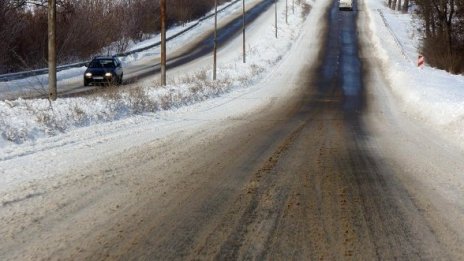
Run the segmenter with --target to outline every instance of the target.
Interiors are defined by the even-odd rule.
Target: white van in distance
[[[339,10],[351,10],[352,12],[353,8],[353,0],[339,0]]]

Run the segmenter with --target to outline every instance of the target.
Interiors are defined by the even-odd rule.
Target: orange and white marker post
[[[424,69],[425,63],[425,59],[423,55],[419,55],[418,57],[418,61],[417,66],[422,69],[423,67]]]

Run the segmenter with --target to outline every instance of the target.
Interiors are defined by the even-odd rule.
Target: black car
[[[84,86],[88,86],[93,83],[108,84],[122,84],[123,78],[123,71],[121,61],[116,57],[95,57],[90,63],[86,65],[88,67],[84,74]]]

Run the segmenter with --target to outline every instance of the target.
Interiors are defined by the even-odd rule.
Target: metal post
[[[49,91],[49,99],[53,101],[57,100],[57,72],[56,67],[57,63],[56,58],[57,60],[56,53],[56,0],[48,0],[48,63],[49,75],[48,79]]]
[[[214,53],[213,70],[213,80],[216,80],[216,76],[217,72],[216,73],[217,67],[217,7],[218,5],[217,0],[215,0],[215,22],[214,39]]]
[[[246,24],[245,13],[245,0],[243,0],[243,27],[242,31],[243,37],[243,63],[246,63],[246,35],[245,28]]]
[[[160,0],[161,20],[161,83],[164,87],[166,84],[166,60],[167,62],[166,53],[166,0]]]

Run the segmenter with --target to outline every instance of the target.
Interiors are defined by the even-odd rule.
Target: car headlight
[[[92,73],[88,72],[89,73],[85,73],[85,76],[89,78],[92,77]]]
[[[105,77],[109,77],[108,78],[112,77],[112,73],[111,73],[107,72],[109,73],[105,73]]]

